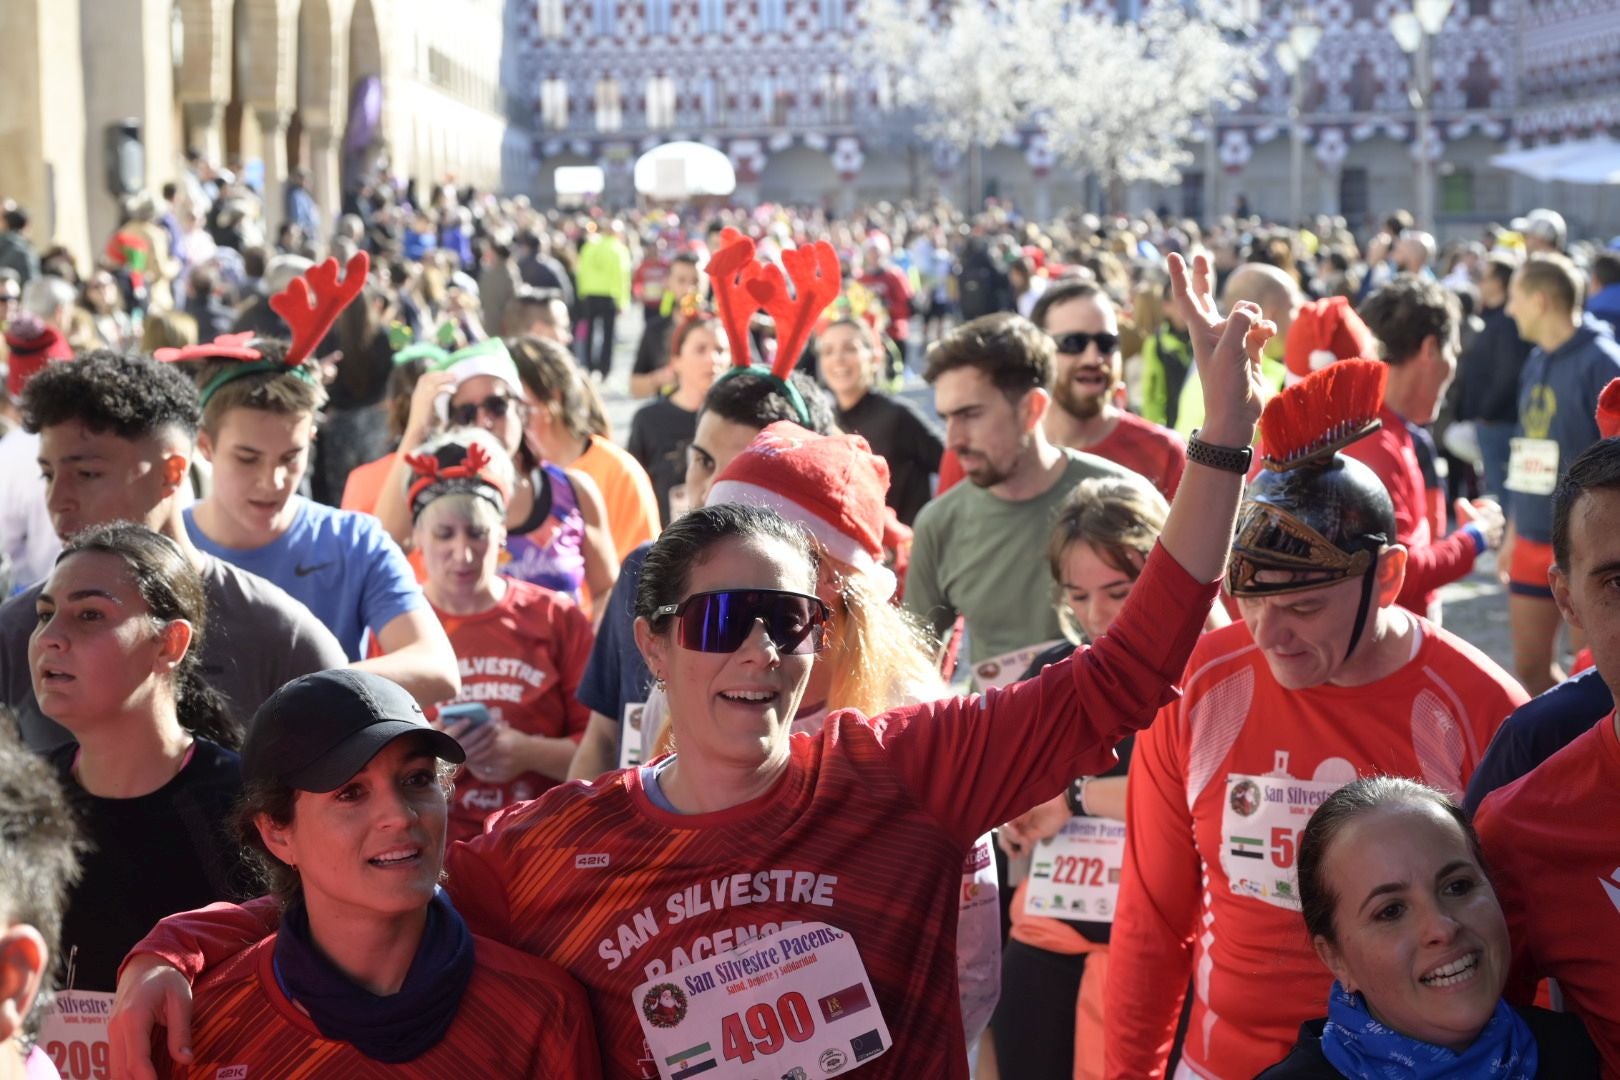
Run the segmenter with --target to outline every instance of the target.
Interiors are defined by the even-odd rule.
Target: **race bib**
[[[975,688],[981,690],[992,688],[1003,688],[1017,681],[1035,657],[1058,644],[1058,640],[1050,640],[982,661],[975,665],[973,669]]]
[[[643,722],[646,711],[646,702],[631,702],[625,704],[622,711],[620,732],[618,768],[622,769],[639,766],[643,759]]]
[[[61,991],[44,1015],[37,1044],[52,1061],[63,1080],[107,1080],[111,1077],[110,1054],[107,1027],[115,994],[81,991]]]
[[[1266,776],[1228,775],[1222,821],[1220,861],[1232,891],[1280,907],[1299,911],[1296,864],[1299,837],[1317,806],[1345,783],[1337,780],[1322,781],[1293,779],[1281,768]]]
[[[1505,485],[1509,491],[1535,495],[1551,495],[1558,481],[1559,447],[1555,440],[1521,437],[1511,439],[1509,467]]]
[[[1087,816],[1072,816],[1057,834],[1036,845],[1026,901],[1027,911],[1054,917],[1112,923],[1116,909],[1125,851],[1125,824],[1111,819]]]
[[[849,1071],[889,1050],[893,1042],[853,940],[841,930],[813,921],[752,941],[749,945],[651,979],[635,989],[631,999],[662,1080],[754,1080],[759,1077],[826,1077]]]

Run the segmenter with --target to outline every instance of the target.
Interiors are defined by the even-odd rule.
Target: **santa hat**
[[[1596,421],[1602,438],[1611,438],[1620,433],[1620,377],[1608,382],[1600,394],[1596,411]]]
[[[7,391],[13,400],[19,398],[27,382],[50,362],[71,360],[74,354],[71,346],[57,328],[26,312],[19,312],[11,321],[5,332],[5,340],[10,352],[6,378]]]
[[[882,564],[888,515],[885,499],[890,480],[888,464],[858,435],[817,435],[787,420],[767,426],[717,477],[706,498],[710,505],[734,503],[770,508],[807,530],[830,556],[878,579],[884,599],[894,594],[895,576]]]
[[[1339,360],[1358,358],[1376,359],[1379,355],[1377,339],[1344,296],[1334,296],[1304,304],[1288,329],[1284,359],[1289,385]]]

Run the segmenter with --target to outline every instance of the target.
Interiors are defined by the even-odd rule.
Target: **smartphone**
[[[438,714],[438,721],[441,727],[464,721],[468,724],[466,731],[470,732],[477,729],[491,720],[490,712],[484,704],[473,702],[449,705],[441,708]]]

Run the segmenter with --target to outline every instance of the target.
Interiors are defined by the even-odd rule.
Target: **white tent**
[[[695,142],[671,142],[659,146],[640,157],[634,167],[634,184],[638,192],[655,199],[672,200],[704,196],[724,196],[732,194],[736,187],[735,171],[728,157],[717,149]]]
[[[1493,166],[1522,174],[1543,182],[1555,181],[1582,184],[1620,184],[1620,143],[1606,136],[1536,147],[1497,155],[1490,160]]]

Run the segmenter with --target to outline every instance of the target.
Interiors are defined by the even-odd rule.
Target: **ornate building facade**
[[[529,89],[541,198],[549,196],[548,178],[558,165],[596,164],[605,169],[609,202],[632,200],[630,169],[637,155],[664,141],[692,137],[724,150],[737,168],[740,198],[829,203],[962,193],[962,164],[954,155],[920,143],[888,108],[887,86],[860,66],[860,0],[537,0],[536,18],[517,32],[518,84]],[[1429,139],[1420,146],[1411,94],[1419,75],[1389,27],[1410,0],[1316,0],[1308,16],[1324,33],[1302,70],[1303,208],[1360,219],[1413,203],[1420,156],[1432,165],[1435,215],[1441,226],[1458,230],[1523,211],[1542,192],[1489,164],[1516,137],[1527,142],[1559,132],[1616,128],[1620,111],[1620,3],[1615,0],[1458,0],[1432,48]],[[1197,216],[1228,211],[1241,199],[1257,212],[1286,217],[1292,181],[1290,106],[1293,87],[1273,52],[1305,5],[1288,0],[1263,0],[1254,7],[1265,69],[1246,108],[1215,117],[1214,138],[1202,140],[1178,190],[1138,185],[1128,193],[1131,208],[1162,207]],[[1031,129],[1014,142],[985,150],[986,193],[1008,197],[1033,211],[1086,196],[1086,184],[1053,159],[1041,132]],[[1089,0],[1129,18],[1139,0]]]

